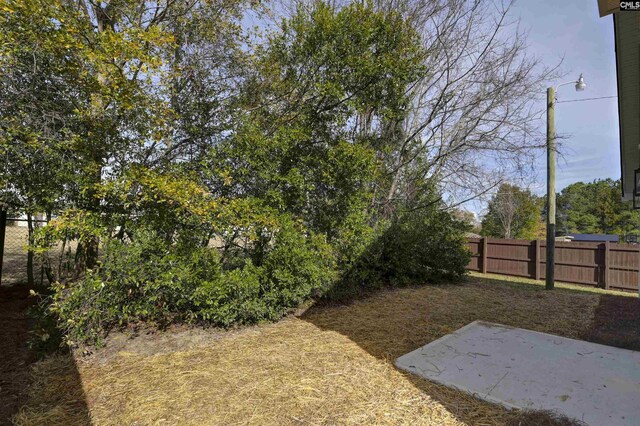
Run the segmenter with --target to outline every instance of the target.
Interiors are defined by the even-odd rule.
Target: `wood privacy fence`
[[[555,279],[560,282],[574,283],[607,289],[637,292],[640,279],[640,246],[605,242],[556,242],[555,265]],[[467,269],[480,272],[524,277],[544,281],[546,270],[546,241],[536,240],[509,240],[489,238],[467,238],[467,246],[473,255]]]

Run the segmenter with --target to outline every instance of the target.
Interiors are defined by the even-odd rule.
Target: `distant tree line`
[[[631,202],[622,201],[620,180],[608,179],[597,179],[590,183],[578,182],[565,187],[557,196],[556,235],[565,235],[574,233],[587,234],[613,234],[622,237],[626,235],[640,235],[640,211],[633,209]],[[545,237],[546,209],[546,197],[537,196],[530,191],[511,184],[502,184],[489,201],[487,211],[482,221],[482,235],[504,238],[532,239]]]

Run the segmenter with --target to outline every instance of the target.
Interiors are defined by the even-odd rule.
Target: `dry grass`
[[[555,288],[570,290],[575,290],[581,292],[618,296],[633,297],[638,297],[638,293],[635,291],[628,291],[606,290],[601,288],[583,285],[559,282],[555,281]],[[528,278],[509,276],[497,274],[484,274],[473,271],[469,273],[471,277],[475,277],[519,284],[528,284],[543,287],[545,286],[545,281],[541,280],[536,280]]]
[[[2,283],[5,285],[21,284],[27,282],[27,253],[26,248],[28,244],[28,231],[26,227],[12,226],[8,226],[6,229],[2,270]],[[34,271],[39,272],[39,267],[34,267]]]
[[[625,298],[608,295],[602,295],[595,313],[595,317],[589,333],[584,339],[594,342],[623,348],[633,350],[640,351],[640,300],[638,297],[632,298],[627,297]]]
[[[84,424],[90,421],[95,425],[170,424],[238,424],[281,425],[291,424],[488,425],[518,424],[519,414],[476,399],[468,395],[399,371],[392,366],[393,359],[478,319],[572,337],[582,336],[588,328],[600,296],[593,293],[564,290],[545,292],[538,286],[506,283],[474,277],[464,285],[431,286],[383,292],[346,306],[318,306],[297,317],[232,333],[211,332],[214,338],[193,340],[193,333],[185,331],[173,333],[171,350],[149,350],[149,337],[142,346],[136,343],[140,338],[119,343],[76,364],[68,357],[58,356],[38,363],[35,369],[31,400],[14,420],[21,425],[52,424]],[[166,337],[157,341],[166,344]]]
[[[33,380],[30,386],[29,405],[23,408],[13,419],[15,424],[44,425],[57,426],[90,424],[84,393],[77,368],[73,357],[69,354],[58,354],[38,362],[32,367],[32,376]]]

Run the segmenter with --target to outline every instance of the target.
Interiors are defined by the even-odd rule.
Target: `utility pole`
[[[559,87],[569,84],[575,84],[576,91],[580,92],[585,90],[586,84],[581,73],[578,80],[568,82],[561,84],[556,88],[550,87],[547,90],[547,192],[547,224],[546,265],[546,290],[553,290],[554,286],[555,260],[556,203],[555,177],[556,165],[556,140],[555,117],[556,92]]]
[[[552,86],[547,89],[547,210],[546,249],[546,290],[553,290],[554,286],[555,258],[555,241],[556,209],[555,173],[556,165],[556,150],[555,109],[555,90]]]

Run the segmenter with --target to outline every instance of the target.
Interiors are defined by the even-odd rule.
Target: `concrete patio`
[[[511,408],[552,410],[595,426],[628,426],[640,424],[640,352],[623,349],[480,321],[475,321],[454,332],[398,358],[395,365],[399,368],[436,382],[470,393],[479,398]]]

